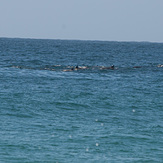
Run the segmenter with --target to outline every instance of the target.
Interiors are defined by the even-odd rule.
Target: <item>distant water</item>
[[[105,162],[142,163],[163,163],[163,67],[159,66],[163,64],[163,43],[133,42],[115,42],[93,41],[40,40],[34,39],[18,39],[0,38],[0,162],[4,163],[13,162],[18,163],[27,162],[34,163],[38,162],[59,163],[65,163],[72,162],[76,163],[95,162],[101,163]],[[114,65],[114,69],[109,68]],[[74,66],[78,65],[78,69]]]

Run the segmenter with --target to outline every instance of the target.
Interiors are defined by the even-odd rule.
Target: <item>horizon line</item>
[[[104,42],[130,42],[145,43],[163,43],[163,42],[155,41],[141,41],[135,40],[137,41],[129,40],[131,41],[121,40],[102,40],[94,39],[96,40],[92,39],[71,39],[61,38],[63,39],[55,38],[37,38],[23,37],[0,37],[0,38],[11,39],[27,39],[42,40],[56,40],[71,41],[95,41],[99,42],[97,41],[101,42],[99,41]]]

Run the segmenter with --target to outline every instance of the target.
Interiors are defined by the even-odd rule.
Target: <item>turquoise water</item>
[[[133,163],[152,162],[163,163],[163,67],[157,65],[163,64],[163,43],[133,42],[114,42],[92,41],[41,40],[33,39],[18,39],[0,38],[0,101],[0,162],[14,162],[18,163],[27,162],[33,163],[38,162],[46,162],[50,163],[57,162],[115,162]],[[114,69],[110,69],[111,64],[115,66]]]

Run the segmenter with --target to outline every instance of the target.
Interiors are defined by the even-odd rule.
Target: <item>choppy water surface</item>
[[[0,101],[0,162],[139,162],[163,162],[163,66],[163,43],[131,42],[113,42],[91,41],[40,40],[30,39],[14,39],[0,38]],[[114,68],[110,67],[114,64]]]

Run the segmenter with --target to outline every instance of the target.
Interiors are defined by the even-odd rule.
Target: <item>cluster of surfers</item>
[[[73,66],[66,66],[56,65],[52,65],[54,66],[49,66],[44,68],[40,68],[40,70],[48,70],[55,71],[60,70],[64,72],[73,71],[81,70],[85,70],[89,69],[93,70],[97,69],[102,70],[112,70],[119,69],[113,65],[108,67],[106,66],[97,66],[99,65],[95,66],[77,66],[79,65]],[[33,69],[35,68],[31,68],[20,66],[11,66],[15,68],[26,69]],[[131,67],[134,68],[142,68],[142,66],[133,66],[135,67]],[[161,65],[160,63],[159,65],[156,66],[158,67],[163,67],[162,63]]]
[[[77,66],[79,65],[75,66],[74,68],[74,66],[68,69],[64,69],[63,71],[75,71],[79,70],[92,69],[98,68],[102,70],[107,69],[109,69],[114,70],[115,68],[115,66],[113,65],[109,67],[101,66],[95,66],[91,67],[85,66]]]
[[[78,66],[77,64],[77,66],[69,68],[70,69],[65,69],[62,71],[66,71],[64,72],[69,71],[76,71],[74,70],[78,71],[77,70],[92,69],[97,69],[97,68],[101,70],[112,70],[119,69],[113,65],[108,67],[106,66],[95,66],[91,67],[85,66]],[[134,68],[142,68],[142,66],[133,66],[135,67],[131,67]],[[159,65],[156,66],[158,67],[163,67],[162,63],[161,65],[160,63]]]

